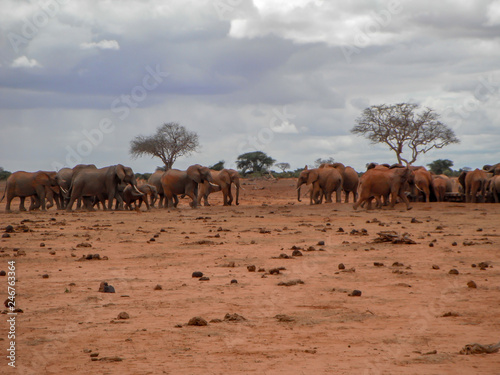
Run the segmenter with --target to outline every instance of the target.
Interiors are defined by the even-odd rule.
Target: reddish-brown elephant
[[[310,194],[310,205],[321,203],[321,197],[324,196],[326,203],[332,203],[332,195],[335,191],[339,202],[342,186],[342,177],[339,171],[335,168],[320,168],[308,169],[306,166],[299,176],[296,187],[298,194],[298,200],[300,203],[300,189],[303,184],[309,185],[312,184],[312,188]]]
[[[342,189],[345,195],[345,203],[349,203],[349,194],[352,193],[353,197],[353,201],[356,202],[358,197],[358,192],[359,180],[358,173],[351,167],[349,166],[345,167],[344,164],[336,162],[338,163],[330,163],[332,164],[324,163],[319,166],[319,168],[332,167],[337,169],[341,173],[342,179]],[[338,199],[337,202],[341,202]]]
[[[476,169],[472,171],[466,172],[465,177],[465,194],[467,203],[476,203],[477,199],[478,199],[477,195],[480,194],[481,198],[480,199],[484,200],[486,196],[486,186],[488,179],[488,174],[484,170]]]
[[[204,201],[204,206],[210,206],[208,199],[209,194],[215,192],[222,191],[223,197],[223,205],[227,206],[231,205],[233,201],[233,197],[231,189],[233,182],[236,188],[236,199],[235,204],[239,206],[239,191],[240,189],[239,174],[236,170],[230,169],[223,169],[219,171],[215,170],[210,170],[213,180],[213,186],[207,181],[199,185],[198,198],[198,205],[201,204],[202,197]]]
[[[353,209],[357,209],[363,202],[367,201],[368,205],[367,209],[371,209],[371,199],[374,198],[377,200],[377,206],[381,207],[381,197],[385,196],[390,194],[392,199],[390,205],[392,209],[395,205],[398,196],[405,203],[408,210],[411,209],[409,202],[405,194],[404,189],[405,183],[413,180],[414,176],[414,172],[409,168],[394,167],[389,169],[370,169],[360,178],[360,192],[358,201],[354,203]]]

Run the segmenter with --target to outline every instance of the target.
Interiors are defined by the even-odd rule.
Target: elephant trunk
[[[297,188],[297,198],[298,202],[301,202],[300,195],[301,190],[301,186],[300,184]]]
[[[236,205],[239,205],[239,196],[240,184],[238,184],[240,183],[236,184]]]

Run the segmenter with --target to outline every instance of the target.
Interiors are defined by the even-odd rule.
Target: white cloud
[[[97,49],[106,50],[104,49],[119,50],[120,48],[119,43],[115,40],[102,40],[98,42],[87,42],[80,44],[80,48],[83,49]]]
[[[488,21],[487,21],[486,25],[490,26],[499,25],[500,23],[500,1],[495,1],[488,7],[487,16]]]
[[[41,65],[34,59],[29,59],[29,58],[25,56],[21,56],[16,59],[12,62],[11,67],[18,68],[28,68],[41,67]]]

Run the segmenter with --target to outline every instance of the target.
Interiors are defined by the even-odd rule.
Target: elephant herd
[[[234,169],[213,170],[198,164],[192,165],[185,170],[171,169],[165,172],[158,170],[152,174],[146,183],[138,185],[135,175],[131,168],[119,164],[98,169],[94,164],[86,165],[81,164],[71,168],[64,168],[58,171],[16,172],[9,176],[1,202],[7,196],[6,211],[10,213],[12,200],[16,197],[20,198],[19,210],[26,211],[24,204],[27,197],[31,198],[30,210],[39,208],[45,210],[55,205],[60,209],[71,211],[76,201],[78,209],[83,205],[90,210],[99,205],[105,210],[139,208],[143,202],[149,210],[159,198],[159,207],[177,207],[179,196],[191,198],[190,206],[194,208],[202,203],[209,207],[208,197],[210,193],[222,191],[224,207],[233,204],[232,185],[236,188],[235,204],[239,205],[240,176]],[[500,202],[500,163],[493,165],[485,165],[482,170],[464,171],[456,180],[444,175],[434,175],[423,167],[369,163],[367,170],[360,178],[354,169],[341,163],[325,163],[316,168],[305,168],[299,175],[296,186],[298,202],[301,202],[301,188],[304,184],[309,186],[310,204],[331,203],[334,191],[337,204],[341,201],[342,190],[345,195],[345,202],[349,203],[349,196],[353,195],[354,209],[367,204],[367,209],[372,209],[372,201],[375,200],[377,209],[386,204],[392,207],[399,201],[405,203],[407,209],[411,208],[409,201],[444,201],[446,196],[464,196],[466,202]]]
[[[366,203],[368,209],[373,208],[371,204],[374,198],[379,209],[383,204],[393,207],[398,200],[405,203],[407,209],[411,209],[410,200],[417,201],[422,200],[426,202],[436,201],[441,202],[451,196],[460,198],[465,195],[465,202],[499,202],[500,190],[500,163],[493,165],[485,165],[482,170],[466,171],[462,172],[457,181],[445,175],[436,175],[430,172],[426,168],[417,166],[405,166],[398,164],[392,165],[371,163],[367,165],[367,170],[359,179],[357,172],[341,163],[334,163],[330,164],[322,164],[317,168],[311,169],[305,168],[299,176],[296,187],[299,201],[302,184],[310,185],[310,204],[321,204],[324,197],[327,203],[332,203],[332,193],[336,192],[336,202],[341,202],[341,191],[345,192],[345,202],[349,202],[349,195],[352,191],[354,203],[353,208],[356,209]]]
[[[191,207],[196,207],[203,199],[205,205],[209,205],[208,197],[211,192],[222,191],[225,205],[231,205],[233,201],[231,187],[233,183],[236,187],[236,204],[239,205],[239,193],[240,185],[238,172],[230,169],[215,171],[197,164],[191,166],[185,171],[171,169],[165,172],[158,171],[151,175],[147,183],[138,185],[134,172],[131,168],[119,164],[98,169],[94,164],[86,165],[81,164],[71,168],[63,168],[59,171],[15,172],[8,178],[3,196],[0,201],[6,197],[6,212],[11,212],[11,201],[18,196],[20,200],[19,210],[26,211],[25,202],[26,198],[31,197],[30,210],[37,209],[45,210],[54,206],[54,201],[58,209],[65,209],[71,212],[76,201],[78,209],[83,205],[91,211],[96,206],[102,205],[103,210],[139,208],[144,202],[148,210],[154,206],[159,197],[159,207],[176,207],[178,202],[178,195],[191,197]]]

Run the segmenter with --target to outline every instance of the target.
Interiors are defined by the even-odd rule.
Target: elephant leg
[[[147,199],[147,195],[145,196],[140,199],[139,200],[139,207],[140,207],[142,202],[144,202],[148,211],[150,210],[150,206]]]
[[[342,188],[343,187],[339,186],[336,191],[336,203],[341,203],[341,200]]]
[[[349,201],[349,191],[344,191],[345,197],[344,203],[348,203]]]
[[[231,186],[231,182],[228,187],[228,205],[232,205],[233,199],[232,191]]]
[[[26,209],[24,205],[25,201],[25,197],[20,197],[20,203],[19,207],[20,211],[26,211]],[[9,211],[10,209],[10,201],[9,203]]]

